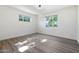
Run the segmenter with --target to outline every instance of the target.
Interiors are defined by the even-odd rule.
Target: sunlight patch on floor
[[[22,46],[24,47],[20,47],[18,50],[21,52],[23,52],[29,49],[29,46]]]
[[[48,39],[42,39],[41,42],[43,43],[47,42]]]
[[[17,49],[21,52],[22,52],[26,51],[36,46],[35,43],[36,42],[32,42],[28,44],[25,46],[23,46]]]

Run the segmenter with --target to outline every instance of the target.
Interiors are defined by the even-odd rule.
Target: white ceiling
[[[45,14],[49,13],[54,12],[61,9],[73,6],[74,5],[42,5],[42,9],[41,7],[39,10],[38,5],[20,5],[16,6],[12,6],[15,7],[23,11],[28,12],[34,14]]]

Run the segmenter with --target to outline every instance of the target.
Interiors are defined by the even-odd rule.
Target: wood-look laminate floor
[[[67,39],[58,37],[52,36],[41,34],[31,34],[33,35],[28,35],[15,38],[6,40],[0,41],[0,53],[78,53],[79,51],[79,44],[76,44],[78,43],[74,40]]]

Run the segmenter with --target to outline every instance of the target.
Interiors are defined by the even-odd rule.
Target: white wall
[[[79,44],[79,5],[77,8],[77,40]]]
[[[77,16],[77,10],[75,6],[71,7],[65,8],[56,12],[45,15],[39,15],[39,19],[38,23],[39,21],[38,26],[39,27],[38,32],[41,33],[51,35],[62,37],[72,39],[76,39],[76,26],[77,26],[76,22],[77,18],[76,20]],[[45,21],[44,16],[48,16],[46,15],[58,15],[58,27],[54,28],[53,27],[49,28],[48,26],[48,28],[46,27],[45,26]]]
[[[56,28],[51,27],[53,28],[46,28],[45,25],[45,21],[44,17],[45,15],[42,15],[38,16],[24,12],[16,9],[5,6],[0,6],[0,40],[1,40],[14,37],[25,35],[30,34],[37,32],[51,35],[62,37],[73,39],[76,39],[76,33],[77,29],[76,31],[77,22],[76,24],[77,12],[76,7],[72,7],[63,9],[53,13],[49,14],[46,15],[51,15],[57,14],[58,16],[58,27]],[[19,13],[20,14],[27,15],[32,17],[32,18],[31,22],[20,22],[18,18]],[[79,33],[78,31],[77,40],[79,37]],[[78,25],[78,29],[79,31],[79,27]],[[37,19],[38,17],[38,21]]]
[[[5,6],[0,6],[0,40],[1,40],[14,37],[20,36],[28,34],[31,34],[36,32],[36,16],[28,13],[23,12],[19,10]],[[30,18],[32,18],[30,22],[23,22],[19,21],[19,16],[18,18],[19,14],[30,16],[32,17]]]

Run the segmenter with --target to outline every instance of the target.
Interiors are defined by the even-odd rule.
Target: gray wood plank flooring
[[[74,40],[72,40],[64,38],[57,37],[43,34],[36,33],[38,34],[35,34],[27,35],[15,38],[5,40],[1,41],[0,42],[0,53],[79,53],[79,44],[76,44],[78,43]]]

